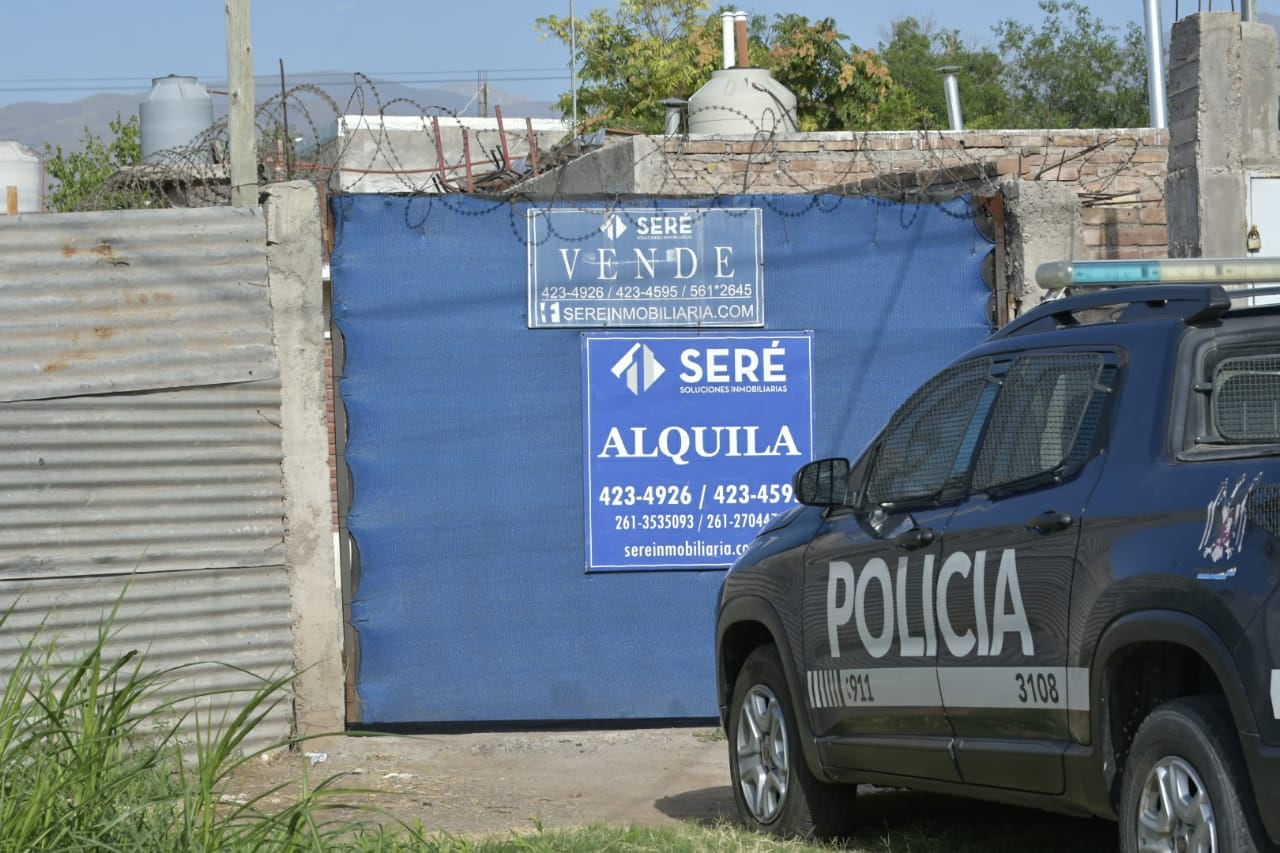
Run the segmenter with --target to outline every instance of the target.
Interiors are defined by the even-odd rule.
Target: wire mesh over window
[[[1117,369],[1114,365],[1107,365],[1101,370],[1098,380],[1099,390],[1092,394],[1080,424],[1076,439],[1064,466],[1067,470],[1071,470],[1087,461],[1097,432],[1101,425],[1102,414],[1109,395],[1105,391],[1110,390],[1113,386]]]
[[[1080,428],[1099,384],[1103,361],[1101,355],[1088,353],[1054,354],[1023,355],[1011,366],[993,411],[985,440],[979,454],[973,477],[973,489],[981,491],[1028,481],[1064,470],[1078,445],[1090,442],[1098,421],[1096,416],[1091,420],[1090,435],[1082,435]]]
[[[920,388],[897,413],[886,429],[867,485],[867,500],[877,504],[902,504],[941,494],[952,472],[953,466],[989,377],[990,360],[979,360],[958,365],[943,372]]]
[[[1280,442],[1280,356],[1251,356],[1225,359],[1218,367],[1214,374],[1212,405],[1214,425],[1219,435],[1225,440],[1232,443]]]
[[[1247,517],[1250,524],[1256,524],[1265,530],[1273,536],[1280,536],[1280,486],[1274,485],[1262,485],[1250,491],[1247,504]]]

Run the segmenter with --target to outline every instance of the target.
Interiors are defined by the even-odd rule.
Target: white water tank
[[[0,215],[8,215],[9,187],[16,188],[17,213],[40,213],[43,208],[43,164],[39,155],[27,146],[15,141],[0,141]]]
[[[748,67],[734,67],[713,71],[711,80],[690,97],[688,104],[688,131],[693,134],[748,135],[759,133],[791,133],[797,130],[795,95],[775,80],[767,69]]]
[[[150,163],[163,159],[159,154],[170,149],[186,148],[198,136],[213,125],[213,107],[211,97],[205,86],[190,76],[170,75],[153,79],[153,88],[140,105],[140,141],[143,160]],[[194,152],[192,156],[183,158],[187,162],[204,160],[208,157]]]

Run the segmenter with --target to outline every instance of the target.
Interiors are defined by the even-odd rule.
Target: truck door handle
[[[1073,524],[1073,516],[1068,513],[1053,511],[1047,511],[1030,520],[1026,526],[1028,530],[1043,534],[1065,530]]]
[[[908,550],[912,550],[929,545],[934,541],[934,533],[931,529],[917,527],[898,536],[894,541],[897,546]]]

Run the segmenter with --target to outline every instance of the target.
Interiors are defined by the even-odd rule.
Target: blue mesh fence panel
[[[709,717],[717,714],[713,660],[714,611],[722,570],[585,574],[581,330],[527,328],[526,206],[456,196],[411,198],[372,195],[334,198],[333,309],[346,352],[338,389],[348,417],[346,456],[354,485],[347,521],[359,553],[359,570],[350,613],[359,641],[356,684],[364,724],[502,721],[604,720]],[[763,211],[766,330],[813,330],[814,456],[856,455],[893,410],[918,384],[988,333],[981,263],[991,247],[973,225],[967,200],[921,206],[831,196],[749,196],[646,203],[655,207],[760,207]]]

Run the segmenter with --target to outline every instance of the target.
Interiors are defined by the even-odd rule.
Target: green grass
[[[264,750],[245,754],[245,740],[276,705],[288,698],[288,679],[261,679],[253,691],[210,691],[163,700],[167,688],[186,668],[149,671],[136,650],[111,659],[106,653],[113,614],[98,629],[96,641],[88,651],[69,659],[60,653],[57,643],[37,634],[20,647],[8,663],[9,674],[0,697],[0,852],[42,850],[163,851],[398,849],[385,846],[399,828],[393,822],[384,828],[348,802],[354,792],[340,787],[340,777],[301,782],[291,804],[275,810],[263,806],[275,788],[245,802],[224,801],[220,791],[236,769]]]
[[[700,742],[710,743],[719,742],[727,742],[727,738],[726,734],[722,728],[717,727],[710,729],[700,729],[693,732],[694,739]]]
[[[248,751],[253,729],[289,696],[289,679],[263,679],[250,691],[212,691],[164,699],[185,668],[154,672],[134,650],[114,658],[106,653],[114,613],[99,628],[95,645],[68,660],[55,643],[37,634],[17,651],[0,695],[0,853],[39,850],[146,851],[364,851],[458,853],[621,851],[787,853],[840,849],[864,853],[967,853],[1034,850],[1038,853],[1116,850],[1114,824],[902,791],[865,791],[857,800],[862,830],[838,847],[775,840],[728,824],[679,823],[660,827],[597,826],[549,831],[536,823],[528,831],[472,840],[436,833],[361,803],[372,791],[346,786],[347,776],[310,777],[307,761],[300,761],[300,778],[240,800],[222,797],[235,773],[268,751],[301,746],[292,740]],[[695,733],[695,737],[724,738],[717,730]]]
[[[440,835],[399,836],[396,842],[410,846],[379,849],[410,849],[439,853],[623,853],[826,853],[837,850],[861,853],[1019,853],[1034,851],[1038,853],[1108,853],[1117,849],[1115,825],[1107,822],[1057,816],[1037,812],[899,792],[874,793],[866,807],[866,827],[844,843],[827,845],[775,839],[727,825],[676,824],[657,827],[623,827],[604,825],[572,829],[536,830],[526,835],[511,835],[471,841]]]

